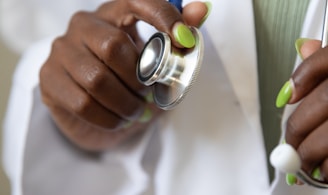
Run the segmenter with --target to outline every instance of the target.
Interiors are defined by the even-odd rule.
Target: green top
[[[281,134],[280,125],[282,113],[282,109],[277,109],[275,106],[275,99],[280,89],[283,85],[290,77],[295,61],[297,55],[294,45],[296,39],[300,38],[300,33],[307,8],[309,0],[253,0],[254,8],[257,43],[259,87],[260,92],[261,120],[267,155],[268,158],[272,150],[278,143],[279,138]],[[270,179],[272,181],[274,174],[272,166],[268,163]]]

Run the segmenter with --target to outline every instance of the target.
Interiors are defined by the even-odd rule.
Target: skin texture
[[[193,9],[183,8],[187,15],[181,15],[175,7],[163,0],[118,0],[111,2],[107,2],[102,5],[94,12],[80,11],[72,17],[66,33],[56,39],[53,43],[50,55],[42,67],[40,73],[40,85],[43,102],[47,105],[56,124],[63,135],[75,145],[87,151],[101,151],[115,146],[142,132],[163,113],[152,103],[147,102],[145,97],[150,93],[150,89],[139,83],[136,77],[136,63],[144,43],[139,37],[136,27],[136,22],[142,20],[154,26],[157,30],[168,33],[176,47],[182,47],[173,38],[172,30],[177,23],[183,23],[196,26],[201,22],[207,11],[206,5],[200,6],[196,10],[194,5],[187,5]],[[152,120],[145,122],[138,122],[146,108],[152,111]],[[204,3],[195,2],[200,5]]]
[[[328,47],[321,49],[321,42],[314,40],[309,40],[303,44],[300,51],[304,60],[302,64],[297,69],[292,76],[292,79],[294,83],[293,94],[289,102],[291,104],[298,102],[300,103],[296,110],[290,117],[287,124],[286,138],[286,142],[290,144],[297,149],[302,161],[302,169],[306,171],[310,175],[316,167],[319,167],[324,180],[328,183],[328,143],[327,139],[328,135],[328,67]]]
[[[205,4],[198,1],[185,6],[182,16],[172,5],[163,0],[118,0],[105,3],[94,12],[78,12],[72,18],[66,33],[54,41],[50,55],[40,71],[40,84],[43,101],[47,105],[58,128],[73,144],[87,151],[102,151],[127,141],[132,137],[141,133],[163,113],[152,103],[148,103],[145,97],[150,93],[150,89],[140,84],[137,80],[135,72],[137,60],[144,43],[140,39],[135,25],[137,21],[142,20],[152,25],[158,30],[168,33],[176,47],[183,47],[174,40],[172,30],[180,22],[193,26],[199,26],[207,11]],[[310,174],[318,165],[324,178],[328,182],[328,121],[328,57],[328,48],[321,49],[319,41],[308,41],[303,44],[301,51],[304,61],[292,76],[295,86],[290,104],[303,100],[297,109],[290,117],[288,121],[286,136],[286,142],[296,148],[302,158],[302,168]],[[137,122],[146,108],[150,109],[153,116],[151,120],[145,123]]]

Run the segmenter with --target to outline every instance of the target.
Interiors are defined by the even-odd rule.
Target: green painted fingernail
[[[147,107],[144,111],[144,113],[142,115],[138,120],[140,123],[144,123],[149,122],[152,117],[152,111],[148,108]]]
[[[199,27],[203,25],[203,24],[206,20],[210,14],[212,9],[212,3],[210,2],[204,2],[205,6],[206,4],[207,9],[207,13],[206,14],[201,21]]]
[[[277,97],[276,102],[276,107],[280,108],[286,105],[290,99],[292,95],[292,86],[291,81],[287,81],[281,89]]]
[[[176,25],[173,31],[174,36],[177,42],[178,42],[183,46],[187,48],[191,48],[194,47],[195,43],[195,38],[193,34],[189,28],[185,25],[181,23]]]
[[[315,169],[314,170],[312,173],[312,177],[315,179],[320,180],[321,178],[320,168],[318,167]]]
[[[302,60],[303,58],[303,57],[300,50],[304,43],[305,42],[310,39],[306,38],[300,38],[295,41],[295,46],[297,53],[301,58]]]
[[[290,186],[294,186],[292,185],[296,184],[297,180],[296,176],[292,174],[286,174],[286,183]]]
[[[153,94],[151,91],[145,98],[148,103],[153,103],[154,102],[153,98]]]

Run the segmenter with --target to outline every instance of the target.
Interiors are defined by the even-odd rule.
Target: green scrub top
[[[300,38],[300,34],[306,12],[308,6],[309,0],[253,0],[257,43],[257,51],[258,69],[261,122],[263,129],[263,133],[268,160],[271,152],[278,143],[281,133],[281,129],[280,125],[282,116],[282,109],[277,109],[275,106],[275,99],[280,89],[286,81],[290,78],[297,54],[294,45],[296,39]],[[274,177],[274,171],[271,165],[268,162],[268,168],[271,182]]]

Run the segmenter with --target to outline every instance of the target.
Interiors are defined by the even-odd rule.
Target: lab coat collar
[[[205,23],[205,26],[209,33],[221,59],[233,87],[242,109],[250,122],[257,131],[260,131],[259,114],[258,87],[257,82],[258,78],[257,73],[257,67],[256,46],[254,21],[252,0],[240,0],[232,4],[229,0],[221,0],[219,1],[212,1],[212,11],[209,17]]]

